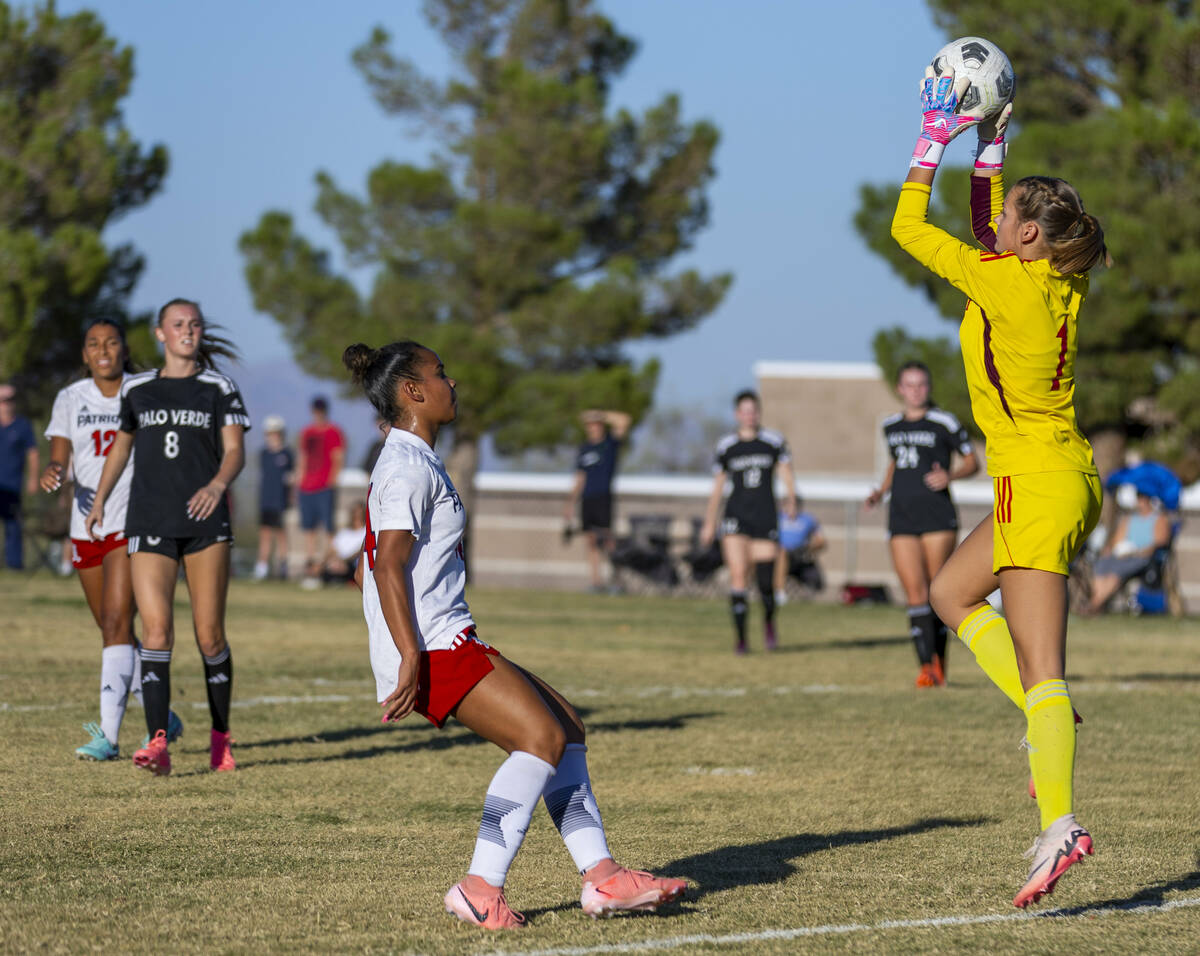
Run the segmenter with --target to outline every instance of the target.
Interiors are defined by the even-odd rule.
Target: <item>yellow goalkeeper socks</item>
[[[1061,817],[1072,812],[1074,763],[1076,740],[1074,713],[1066,682],[1060,679],[1041,681],[1030,689],[1026,696],[1027,734],[1030,757],[1030,766],[1036,790],[1043,829]]]
[[[989,605],[985,605],[964,619],[958,630],[958,637],[972,652],[982,670],[1023,712],[1026,708],[1026,696],[1021,682],[1010,632],[1004,619]]]

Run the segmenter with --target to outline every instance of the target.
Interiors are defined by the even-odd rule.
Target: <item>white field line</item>
[[[1079,907],[1058,909],[1031,913],[1023,912],[969,916],[949,916],[907,920],[886,920],[871,924],[835,924],[720,935],[700,934],[586,947],[568,947],[519,951],[521,956],[593,956],[597,954],[628,953],[668,950],[691,945],[730,945],[778,940],[789,940],[815,936],[921,928],[955,927],[1038,920],[1075,920],[1123,912],[1160,913],[1182,908],[1200,906],[1200,897],[1186,897],[1158,903],[1137,901],[1094,909]],[[489,956],[518,956],[518,951],[490,951]]]

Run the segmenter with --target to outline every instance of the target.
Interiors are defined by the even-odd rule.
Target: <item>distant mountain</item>
[[[256,456],[263,443],[262,421],[269,414],[281,415],[286,422],[288,445],[294,448],[300,431],[311,419],[309,407],[313,397],[323,394],[330,402],[330,419],[342,429],[346,436],[348,447],[345,461],[347,466],[360,467],[371,444],[378,438],[375,411],[366,399],[348,399],[339,394],[342,383],[324,381],[308,375],[287,356],[267,361],[249,362],[231,367],[230,372],[240,387],[252,420],[252,430],[247,437],[248,470],[257,469]]]

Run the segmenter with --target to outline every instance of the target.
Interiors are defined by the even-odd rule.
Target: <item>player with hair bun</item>
[[[1026,715],[1030,762],[1043,827],[1031,850],[1032,865],[1014,904],[1022,908],[1051,892],[1067,869],[1092,851],[1092,838],[1073,816],[1075,716],[1065,677],[1069,563],[1097,523],[1103,494],[1091,447],[1077,425],[1073,401],[1079,312],[1089,288],[1088,271],[1109,259],[1100,222],[1087,213],[1076,190],[1061,179],[1039,176],[1023,178],[1005,195],[1001,176],[1011,104],[987,122],[955,111],[969,81],[949,71],[938,79],[928,68],[922,89],[922,128],[892,224],[892,235],[904,250],[969,297],[959,334],[974,417],[986,437],[987,468],[994,485],[994,510],[965,539],[931,583],[934,610],[968,646],[985,672]],[[972,228],[984,250],[966,244],[926,222],[931,185],[945,146],[964,129],[979,124],[979,142],[971,184]],[[993,610],[985,598],[999,586],[1008,621]]]
[[[165,351],[163,368],[129,376],[121,386],[119,423],[84,527],[94,539],[103,526],[107,502],[136,450],[136,458],[125,525],[134,595],[143,621],[142,689],[149,739],[133,756],[134,765],[158,775],[170,774],[170,662],[174,642],[173,603],[180,563],[186,572],[197,644],[203,657],[212,729],[210,737],[210,768],[231,771],[236,765],[230,750],[229,713],[233,672],[224,619],[229,579],[232,539],[227,489],[244,464],[244,434],[251,424],[235,382],[215,369],[215,356],[236,356],[230,343],[208,330],[198,303],[177,297],[160,308],[155,334]]]
[[[700,545],[707,548],[716,537],[718,515],[728,479],[731,489],[720,525],[722,557],[729,573],[731,610],[735,633],[735,654],[747,654],[747,592],[752,565],[764,610],[764,646],[769,651],[776,649],[774,574],[778,550],[778,510],[774,493],[775,472],[779,471],[785,489],[784,514],[793,519],[797,512],[794,475],[787,443],[782,434],[761,426],[761,402],[757,393],[748,390],[736,394],[733,404],[738,428],[718,441],[714,454],[714,481],[700,535]]]
[[[584,726],[577,712],[557,691],[480,640],[464,595],[465,567],[462,541],[466,520],[461,501],[434,447],[441,428],[456,419],[455,381],[449,378],[438,355],[413,341],[399,341],[375,350],[359,343],[346,348],[342,360],[390,430],[370,478],[364,553],[357,570],[369,633],[370,655],[384,722],[399,720],[415,710],[440,728],[449,716],[508,753],[488,787],[469,874],[444,895],[445,908],[462,920],[491,930],[523,926],[524,917],[512,911],[503,895],[506,877],[539,800],[543,799],[582,877],[581,907],[594,918],[625,910],[651,910],[681,895],[687,884],[620,867],[612,860],[587,768]]]
[[[119,757],[118,736],[130,695],[142,703],[137,642],[133,630],[134,609],[129,557],[124,532],[132,469],[126,470],[111,492],[108,511],[95,542],[84,527],[106,459],[119,427],[120,388],[132,370],[123,326],[114,318],[95,318],[85,325],[81,357],[89,375],[58,391],[45,435],[50,440],[50,461],[40,477],[40,487],[49,494],[60,489],[74,468],[74,507],[71,513],[72,566],[76,569],[88,605],[102,636],[100,720],[83,725],[91,739],[74,751],[81,760],[106,761]],[[172,712],[168,729],[177,737],[182,731],[182,724]]]
[[[973,475],[978,469],[977,459],[965,429],[953,414],[932,404],[929,367],[916,360],[903,363],[896,375],[896,391],[903,403],[902,411],[886,418],[882,427],[891,458],[883,482],[866,499],[867,508],[875,507],[890,491],[888,522],[889,546],[893,563],[906,595],[909,625],[920,665],[916,685],[925,689],[945,684],[947,632],[929,604],[929,583],[952,553],[957,539],[958,515],[948,489],[950,482]],[[952,464],[956,452],[960,461]]]

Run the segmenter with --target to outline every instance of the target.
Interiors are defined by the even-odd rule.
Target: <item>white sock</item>
[[[141,682],[141,647],[140,643],[134,643],[134,669],[130,689],[130,693],[139,706],[143,705]]]
[[[586,746],[582,744],[568,744],[554,776],[546,785],[543,794],[547,809],[581,875],[601,860],[611,857],[600,813],[592,791],[586,759]]]
[[[102,653],[100,707],[100,724],[105,736],[111,744],[116,745],[120,728],[124,715],[134,673],[135,657],[133,644],[123,644],[104,647]]]
[[[496,772],[487,790],[480,828],[468,873],[482,878],[494,886],[503,887],[509,868],[523,840],[534,810],[545,786],[556,769],[547,762],[527,752],[513,751]]]

